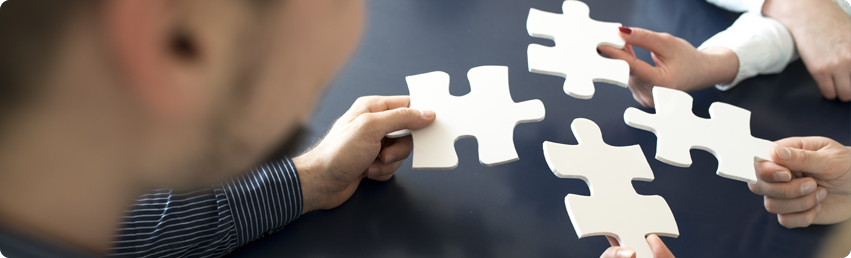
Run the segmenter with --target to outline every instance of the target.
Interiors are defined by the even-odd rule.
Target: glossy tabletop
[[[596,94],[588,101],[567,96],[562,90],[563,78],[528,72],[526,49],[531,42],[551,46],[553,41],[527,36],[526,21],[530,7],[561,14],[562,0],[369,0],[367,29],[358,52],[325,94],[313,119],[311,141],[317,141],[360,95],[408,95],[405,76],[441,70],[451,75],[451,94],[461,96],[471,91],[465,74],[471,68],[484,65],[508,65],[512,99],[516,102],[539,98],[546,107],[546,117],[542,122],[519,124],[514,131],[514,141],[521,160],[489,168],[479,164],[475,138],[460,139],[455,145],[460,162],[456,169],[441,171],[411,170],[410,157],[389,182],[364,181],[349,200],[334,210],[309,212],[278,232],[237,249],[231,257],[597,257],[609,246],[604,236],[578,239],[565,209],[564,198],[567,194],[589,195],[589,187],[580,179],[558,179],[547,166],[542,149],[543,141],[577,144],[569,125],[576,118],[590,118],[601,127],[604,140],[614,146],[640,145],[655,175],[654,182],[632,182],[638,194],[659,195],[666,199],[679,226],[680,238],[661,238],[678,257],[812,257],[835,244],[833,233],[843,229],[849,235],[848,227],[833,225],[789,230],[779,224],[776,216],[765,211],[762,197],[749,192],[746,184],[716,176],[717,159],[707,151],[691,150],[693,165],[689,168],[675,167],[655,160],[656,136],[650,132],[628,127],[622,116],[627,107],[640,107],[627,88],[596,82]],[[718,100],[750,110],[752,136],[775,141],[790,136],[825,136],[851,146],[851,105],[824,99],[801,61],[791,63],[782,74],[755,77],[724,93],[713,88],[694,92],[694,114],[708,118],[709,104]],[[700,0],[585,0],[591,9],[591,18],[673,34],[697,45],[731,24],[738,16]],[[640,58],[651,63],[649,52],[636,49]],[[643,211],[628,209],[623,216]]]

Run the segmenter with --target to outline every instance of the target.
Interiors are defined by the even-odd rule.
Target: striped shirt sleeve
[[[268,163],[253,169],[248,173],[211,188],[187,193],[177,193],[169,189],[158,190],[141,196],[127,212],[111,248],[111,256],[118,257],[220,257],[247,243],[279,229],[297,218],[301,213],[303,205],[300,184],[296,169],[289,158]]]

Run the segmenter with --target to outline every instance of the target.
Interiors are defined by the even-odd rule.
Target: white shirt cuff
[[[699,46],[698,50],[719,46],[730,49],[737,55],[739,62],[739,68],[736,77],[730,82],[715,86],[721,90],[728,90],[744,80],[760,74],[771,74],[781,72],[787,64],[797,58],[794,41],[789,32],[779,21],[753,13],[748,12],[741,15],[728,29],[717,34]]]
[[[762,8],[764,4],[765,0],[706,0],[709,2],[721,8],[734,12],[749,12],[757,14],[762,15]]]

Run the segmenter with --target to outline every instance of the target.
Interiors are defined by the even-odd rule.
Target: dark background
[[[389,182],[364,181],[350,200],[334,210],[309,212],[280,231],[236,250],[230,257],[277,257],[281,256],[364,257],[598,257],[609,245],[603,236],[577,239],[564,206],[564,197],[569,193],[589,195],[588,186],[580,179],[557,179],[544,161],[542,141],[577,144],[569,125],[576,118],[590,118],[600,126],[606,143],[616,146],[640,144],[656,176],[653,182],[632,182],[639,194],[664,196],[672,210],[680,230],[680,238],[662,238],[671,250],[679,257],[814,257],[838,226],[813,226],[802,229],[785,229],[763,206],[763,198],[750,192],[745,183],[716,176],[717,160],[708,151],[692,150],[693,165],[689,168],[674,167],[655,160],[656,136],[650,132],[632,128],[623,123],[623,114],[627,107],[640,107],[627,88],[596,82],[596,93],[590,101],[568,97],[562,90],[563,78],[528,72],[526,49],[531,42],[551,46],[553,41],[530,37],[525,29],[529,7],[561,14],[562,0],[368,0],[368,26],[360,49],[323,98],[311,124],[311,136],[304,149],[320,139],[334,121],[361,95],[408,95],[405,76],[440,70],[451,75],[451,94],[461,96],[471,91],[465,74],[471,68],[483,65],[508,65],[512,98],[516,102],[539,98],[546,105],[546,119],[540,122],[520,124],[514,130],[514,140],[521,160],[492,168],[479,165],[476,139],[460,139],[455,145],[460,162],[456,169],[445,171],[411,171],[410,158]],[[801,61],[792,62],[782,74],[755,77],[724,93],[713,88],[691,93],[695,100],[693,113],[708,119],[708,106],[717,100],[752,110],[751,127],[753,136],[773,140],[794,136],[825,136],[851,146],[851,108],[849,104],[825,100]],[[593,19],[670,33],[697,45],[731,24],[738,16],[700,0],[587,0]],[[652,63],[648,51],[636,49],[640,58]]]

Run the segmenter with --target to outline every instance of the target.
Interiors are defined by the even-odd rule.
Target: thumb
[[[624,49],[618,49],[614,47],[605,45],[597,48],[603,56],[614,59],[618,59],[626,61],[630,68],[630,75],[640,79],[638,80],[650,82],[656,85],[658,81],[662,81],[661,75],[655,67],[635,57],[634,53],[625,49],[632,48],[628,43]]]
[[[771,155],[774,162],[789,169],[790,170],[795,172],[818,173],[824,171],[826,164],[831,164],[829,159],[817,151],[813,151],[795,148],[789,148],[777,145],[773,146],[774,151]]]
[[[640,28],[629,28],[621,30],[621,36],[627,44],[636,46],[648,50],[657,54],[658,55],[666,53],[670,42],[671,42],[677,39],[668,33],[659,33]]]
[[[421,129],[433,123],[436,118],[435,112],[431,110],[420,110],[409,108],[397,108],[395,109],[372,113],[361,114],[356,120],[362,130],[367,131],[368,135],[372,135],[378,139],[382,138],[389,133],[404,129]]]
[[[623,247],[610,247],[599,257],[604,258],[634,258],[636,254],[635,253],[632,249],[627,248]]]

